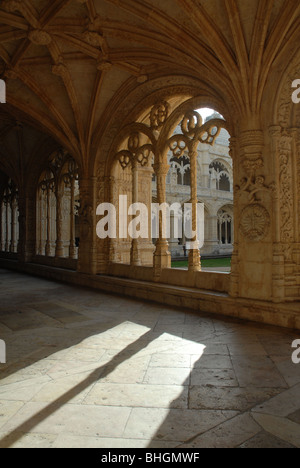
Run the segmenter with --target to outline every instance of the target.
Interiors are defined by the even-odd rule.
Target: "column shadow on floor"
[[[120,365],[148,346],[151,341],[147,341],[148,335],[152,332],[148,332],[139,339],[134,342],[119,353],[106,365],[101,366],[94,371],[84,380],[62,396],[50,404],[44,409],[22,424],[0,441],[0,448],[9,448],[19,440],[26,433],[30,432],[35,427],[53,414],[90,386],[95,383],[99,382],[108,376]]]
[[[165,333],[183,339],[178,325],[178,334],[170,322],[159,325],[159,329],[156,333],[156,325],[150,326],[147,317],[137,322],[141,327],[147,327],[149,331],[125,347],[108,363],[100,366],[81,382],[59,398],[49,404],[41,411],[23,423],[0,441],[0,448],[11,447],[22,438],[24,433],[28,433],[90,386],[100,382],[112,373],[119,366],[149,346],[153,341],[158,340]],[[78,323],[78,328],[73,329],[61,327],[52,329],[53,335],[58,334],[55,338],[59,338],[61,333],[64,338],[63,343],[57,340],[54,348],[48,347],[42,357],[38,352],[42,346],[34,342],[35,349],[31,349],[30,359],[18,361],[3,371],[2,378],[10,375],[40,360],[49,358],[52,354],[75,346],[85,339],[102,334],[126,322],[136,322],[129,309],[125,312],[120,309],[120,314],[116,310],[111,324],[98,322],[88,325]],[[158,429],[153,432],[149,448],[157,448],[162,441],[168,443],[173,437],[174,424],[182,424],[181,420],[175,421],[174,414],[177,418],[181,415],[176,413],[175,408],[179,408],[183,395],[179,395],[177,404],[176,400],[170,403],[167,416]],[[190,411],[190,391],[193,385],[206,387],[207,392],[215,390],[213,383],[209,386],[205,380],[199,382],[199,364],[202,358],[197,358],[189,376],[179,384],[183,389],[188,388],[189,396],[189,402],[184,411]],[[184,336],[184,340],[205,346],[210,343],[211,332],[203,333],[200,338],[195,337],[195,330],[191,324]],[[226,318],[221,318],[219,324],[223,330],[234,328],[236,335],[246,329],[249,324],[237,320]],[[242,401],[242,407],[235,403],[230,408],[234,411],[244,411],[273,395],[263,394],[258,393],[250,404],[243,404],[243,397],[239,396]],[[121,301],[122,299],[99,292],[93,292],[94,301],[99,298],[99,315],[101,310],[101,300],[106,301]],[[192,441],[200,431],[194,430],[183,430],[181,440],[178,444]],[[192,319],[189,323],[194,323],[194,317],[202,323],[211,321],[212,316],[207,314],[197,314],[190,312],[188,316]],[[75,291],[81,295],[91,292],[88,288],[63,287],[70,292]],[[255,335],[255,328],[260,331],[264,328],[270,331],[270,327],[260,325],[250,324]],[[42,286],[37,294],[36,299],[47,295]],[[175,312],[173,307],[163,306],[163,310],[166,314],[168,310]],[[1,309],[5,311],[5,304],[1,303],[0,308],[0,328],[2,314]],[[294,332],[280,331],[281,334],[291,336]],[[25,329],[26,335],[30,337],[30,329]],[[12,281],[18,283],[18,277],[14,276]],[[29,292],[27,300],[34,301]],[[18,336],[22,337],[22,328],[20,327]],[[14,340],[14,333],[6,335]],[[57,295],[62,287],[57,284]],[[158,311],[161,306],[155,304],[154,308]],[[18,321],[18,310],[16,313],[14,320]],[[217,386],[218,393],[222,394],[222,390]],[[77,335],[73,335],[74,330],[79,330]],[[135,304],[143,304],[139,301],[134,301]],[[242,352],[244,343],[240,342]],[[26,343],[24,343],[24,353],[26,349]],[[87,315],[86,322],[90,321]],[[256,368],[259,369],[259,361]],[[35,351],[38,351],[35,358]],[[215,395],[217,400],[219,395]],[[251,371],[255,373],[256,369]],[[216,316],[212,317],[217,320]]]

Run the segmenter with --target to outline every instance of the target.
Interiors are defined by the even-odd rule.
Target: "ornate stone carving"
[[[262,202],[257,193],[264,192],[268,192],[273,196],[276,190],[276,185],[273,181],[270,185],[266,184],[266,179],[265,175],[257,174],[258,171],[262,171],[264,168],[264,162],[262,157],[262,153],[264,142],[263,133],[259,130],[251,130],[242,133],[240,139],[241,151],[244,156],[241,162],[242,167],[247,175],[240,180],[240,184],[235,186],[235,194],[239,197],[244,193],[248,195],[248,198],[251,203],[258,202]]]
[[[258,177],[252,176],[254,177],[244,178],[241,181],[241,185],[235,186],[235,194],[240,197],[242,193],[248,193],[248,198],[250,202],[259,202],[261,201],[257,194],[260,192],[268,192],[272,194],[276,193],[276,185],[274,182],[269,185],[265,184],[265,176],[256,176]]]
[[[284,242],[292,242],[294,238],[294,228],[292,216],[293,212],[293,203],[292,182],[293,184],[291,161],[292,154],[291,141],[291,137],[284,133],[279,140],[279,170],[280,192],[280,202],[281,224],[281,240]]]
[[[52,73],[55,75],[59,76],[64,79],[66,79],[68,76],[68,70],[65,64],[63,63],[58,63],[52,67]]]
[[[106,60],[104,60],[101,58],[97,63],[97,69],[100,71],[109,71],[112,67],[113,66],[112,63]]]
[[[52,39],[49,33],[45,31],[36,29],[38,30],[33,30],[29,32],[28,37],[31,42],[36,45],[39,45],[44,46],[49,45],[52,41]]]
[[[103,36],[98,32],[88,30],[83,33],[83,39],[90,45],[97,48],[102,48],[105,43],[105,40]]]
[[[169,115],[169,106],[168,102],[164,101],[152,107],[152,109],[150,115],[150,124],[152,129],[157,130],[162,127],[162,126],[166,121]]]
[[[147,74],[142,74],[138,76],[137,79],[137,83],[142,84],[148,81],[149,78]]]
[[[241,215],[240,225],[240,229],[245,238],[249,240],[254,242],[258,242],[264,239],[267,235],[269,230],[270,224],[270,216],[268,212],[262,205],[257,204],[253,204],[246,207],[243,211]]]
[[[131,161],[131,154],[128,152],[124,152],[126,151],[119,153],[118,157],[119,161],[120,164],[123,170],[124,170],[130,165]]]
[[[264,166],[264,164],[262,158],[251,160],[253,159],[245,159],[242,164],[248,176],[252,176],[257,170],[263,168]]]
[[[240,138],[240,142],[241,146],[246,153],[249,154],[249,153],[255,155],[253,154],[261,153],[262,150],[264,145],[264,139],[263,132],[260,130],[249,130],[242,132]]]
[[[119,152],[115,157],[119,162],[124,171],[131,163],[133,167],[133,165],[137,163],[143,167],[148,166],[150,159],[153,154],[153,149],[152,145],[148,144],[141,146],[140,141],[140,133],[134,132],[129,136],[127,144],[128,150],[124,150]]]

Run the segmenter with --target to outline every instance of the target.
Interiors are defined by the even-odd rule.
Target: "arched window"
[[[231,188],[230,177],[228,170],[221,162],[213,162],[210,166],[210,172],[212,180],[215,180],[217,190],[222,191],[230,192]]]
[[[225,191],[230,192],[231,187],[230,185],[230,181],[228,173],[224,172],[223,171],[220,175],[218,187],[220,191]]]
[[[168,180],[171,180],[171,176],[171,172],[175,170],[177,171],[177,185],[191,186],[190,185],[191,181],[190,164],[190,159],[185,156],[180,157],[182,158],[170,158],[169,165],[170,163],[171,168],[169,172],[168,176],[170,176],[166,183],[170,183]]]
[[[13,253],[18,253],[19,233],[19,222],[18,189],[14,183],[10,178],[7,183],[4,187],[1,204],[1,238],[0,247],[2,252]]]
[[[218,236],[219,244],[224,245],[229,245],[233,243],[233,218],[232,214],[223,209],[221,209],[218,213]]]
[[[183,178],[183,185],[188,186],[190,186],[191,182],[191,175],[190,166],[185,166],[185,170]]]

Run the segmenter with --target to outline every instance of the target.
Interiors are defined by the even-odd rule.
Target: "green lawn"
[[[222,258],[218,259],[202,259],[201,261],[202,267],[206,268],[223,267],[231,267],[231,258]],[[172,262],[172,268],[181,268],[188,267],[188,260],[183,260],[185,261],[178,261]]]

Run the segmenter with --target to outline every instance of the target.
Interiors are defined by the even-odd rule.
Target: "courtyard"
[[[0,338],[5,340],[7,348],[7,364],[0,366],[0,447],[32,447],[49,448],[84,447],[107,448],[146,448],[257,447],[300,448],[300,365],[292,364],[292,341],[300,337],[295,331],[218,317],[110,295],[7,271],[0,269]]]

